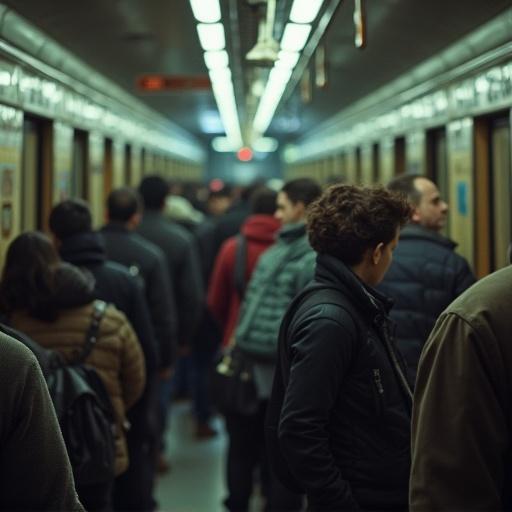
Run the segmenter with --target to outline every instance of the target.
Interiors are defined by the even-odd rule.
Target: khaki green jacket
[[[412,467],[410,491],[410,511],[501,510],[512,508],[512,459],[511,455],[512,395],[512,266],[486,277],[469,289],[451,304],[438,320],[421,356],[415,392],[412,431]]]

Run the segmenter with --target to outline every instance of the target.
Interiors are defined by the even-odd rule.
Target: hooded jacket
[[[95,280],[95,298],[114,304],[117,309],[124,313],[132,325],[144,353],[146,368],[148,375],[155,373],[159,364],[159,356],[147,303],[140,282],[128,272],[126,268],[119,264],[108,260],[103,239],[99,233],[93,232],[83,232],[62,240],[59,249],[60,256],[63,260],[79,267],[87,269],[93,276]]]
[[[396,325],[396,338],[399,348],[407,362],[409,382],[414,385],[419,358],[423,347],[438,317],[453,300],[475,282],[475,278],[466,260],[461,256],[454,252],[456,245],[453,241],[433,231],[416,224],[409,224],[401,231],[399,244],[394,252],[392,264],[378,289],[394,300],[394,306],[391,312],[391,317]]]
[[[112,306],[108,306],[99,326],[98,341],[85,363],[95,368],[105,384],[113,406],[116,417],[116,476],[128,468],[128,457],[126,445],[126,411],[136,403],[144,388],[145,381],[144,358],[136,336],[125,316]],[[48,298],[57,308],[59,312],[57,320],[49,322],[33,318],[23,311],[15,311],[11,314],[10,321],[13,327],[25,333],[45,348],[56,350],[67,360],[73,359],[84,344],[93,314],[93,298],[94,294],[92,281],[77,268],[65,264],[60,267],[56,277],[57,286],[53,296]]]
[[[441,316],[425,346],[420,360],[414,399],[412,431],[412,458],[410,510],[414,512],[431,511],[493,511],[512,510],[512,409],[511,405],[512,351],[511,335],[512,331],[512,267],[507,267],[481,280],[454,301]]]
[[[223,331],[223,346],[227,345],[233,334],[238,317],[241,299],[235,288],[234,276],[238,243],[238,237],[234,236],[224,242],[216,259],[208,291],[208,307]],[[246,249],[245,283],[248,283],[258,260],[261,254],[275,242],[275,235],[280,226],[280,222],[271,215],[256,214],[249,217],[242,226],[241,231],[247,242]]]
[[[299,303],[279,346],[279,367],[275,377],[282,376],[282,382],[275,383],[269,411],[281,411],[278,432],[280,449],[294,478],[307,493],[310,510],[404,510],[407,506],[408,482],[410,463],[410,418],[411,396],[397,351],[391,338],[387,312],[390,306],[389,300],[365,284],[339,260],[329,255],[318,255],[314,284],[323,284],[335,288],[338,298],[337,304],[314,303],[314,291],[310,300]]]

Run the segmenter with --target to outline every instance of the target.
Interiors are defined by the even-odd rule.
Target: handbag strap
[[[86,334],[86,340],[81,353],[74,361],[74,363],[83,363],[91,353],[97,343],[99,327],[106,310],[107,306],[106,302],[97,299],[94,303],[91,321]]]
[[[235,289],[239,296],[240,300],[242,300],[244,296],[246,287],[246,279],[245,279],[247,259],[247,238],[241,234],[236,237],[237,242],[236,247],[234,271],[234,285]]]

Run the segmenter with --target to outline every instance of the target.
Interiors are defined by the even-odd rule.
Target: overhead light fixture
[[[282,50],[293,52],[297,52],[302,50],[305,46],[310,34],[311,30],[311,25],[304,25],[292,23],[288,23],[285,28],[281,42],[281,46]]]
[[[206,66],[209,70],[213,70],[221,68],[226,68],[229,64],[229,60],[227,52],[224,50],[219,51],[208,51],[204,53],[204,58]]]
[[[221,17],[221,12],[219,2],[219,0],[189,0],[192,8],[193,14],[197,21],[204,23],[215,23],[220,21]]]
[[[200,43],[203,50],[208,51],[222,50],[225,46],[225,37],[223,25],[221,23],[207,24],[201,23],[197,25],[197,29]]]
[[[283,67],[289,69],[293,69],[296,65],[300,57],[300,53],[296,52],[280,51],[278,56],[278,60],[275,65],[277,67]]]
[[[267,137],[261,137],[255,141],[252,145],[252,149],[256,152],[264,153],[268,153],[276,151],[279,145],[277,140],[275,138]]]
[[[290,14],[290,20],[294,23],[311,23],[315,20],[322,5],[323,0],[294,0]]]

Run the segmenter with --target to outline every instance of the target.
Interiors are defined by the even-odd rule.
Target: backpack
[[[107,306],[104,301],[95,301],[92,318],[81,353],[74,360],[66,362],[60,354],[56,351],[42,347],[26,336],[22,334],[2,326],[2,330],[19,340],[32,350],[41,365],[55,409],[73,471],[75,481],[78,488],[105,483],[113,480],[115,473],[115,418],[113,408],[106,387],[95,369],[83,363],[96,345],[99,326]]]

